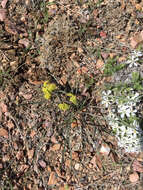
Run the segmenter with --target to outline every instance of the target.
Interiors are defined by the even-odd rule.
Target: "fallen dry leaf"
[[[22,39],[21,38],[18,42],[18,43],[24,45],[27,49],[29,47],[30,43],[28,39],[26,38]]]
[[[29,82],[34,85],[40,85],[44,83],[44,81],[33,81],[29,79]]]
[[[58,143],[58,142],[55,136],[52,136],[51,138],[51,142],[55,144]]]
[[[102,168],[102,163],[100,157],[101,156],[95,155],[90,162],[92,164],[93,164],[94,167],[100,169]]]
[[[137,172],[133,172],[135,173],[130,174],[129,178],[130,182],[135,183],[139,180],[139,176]]]
[[[114,146],[116,147],[118,143],[117,142],[116,138],[114,136],[110,135],[106,136],[105,136],[104,140],[107,142],[108,142]]]
[[[19,170],[21,173],[26,172],[29,167],[28,165],[24,164],[20,166]]]
[[[30,134],[31,139],[32,138],[36,135],[36,131],[34,130],[32,130]]]
[[[0,162],[0,169],[3,169],[3,166]]]
[[[127,58],[124,56],[120,57],[119,57],[118,61],[121,62],[126,61]]]
[[[81,47],[77,47],[79,48],[77,49],[80,54],[84,52],[82,48]]]
[[[32,94],[30,93],[26,93],[28,94],[21,92],[19,92],[19,95],[24,97],[26,100],[30,100],[32,98]]]
[[[6,129],[2,128],[0,128],[0,136],[3,137],[8,138],[8,133]]]
[[[6,5],[8,0],[2,0],[1,4],[2,8],[6,8]]]
[[[143,164],[137,160],[135,160],[132,165],[134,171],[138,172],[143,173]]]
[[[105,59],[107,59],[109,56],[109,54],[105,52],[101,52],[101,56]]]
[[[9,120],[7,123],[7,127],[10,129],[14,128],[14,126],[13,122]]]
[[[10,21],[11,20],[5,19],[5,30],[9,33],[14,35],[18,34],[18,31],[15,24]]]
[[[48,185],[53,185],[57,184],[56,175],[55,177],[55,172],[51,172],[48,183]]]
[[[50,149],[50,151],[56,151],[60,149],[61,145],[59,144],[54,144]]]
[[[140,11],[142,10],[142,5],[140,4],[136,4],[136,9]]]
[[[51,16],[55,15],[58,9],[58,8],[56,4],[51,4],[50,6],[48,5],[47,9],[48,7],[48,15]]]
[[[77,160],[75,161],[79,161],[79,154],[76,152],[72,152],[72,159]]]
[[[82,67],[77,69],[77,74],[84,74],[88,72],[88,68],[84,66]]]
[[[104,62],[100,59],[98,59],[96,63],[96,68],[101,70],[101,72],[104,65]]]
[[[68,80],[66,75],[63,75],[60,80],[59,82],[61,85],[65,85],[66,84]]]
[[[111,159],[114,163],[118,163],[119,162],[119,158],[117,154],[116,153],[112,151],[111,153],[110,151],[110,155]]]
[[[5,155],[2,157],[2,161],[5,162],[10,160],[10,156],[9,155]]]
[[[121,0],[121,9],[124,10],[126,6],[125,1],[123,0]]]
[[[1,111],[4,113],[8,112],[8,109],[6,104],[2,101],[1,100],[0,105]]]
[[[102,31],[100,33],[100,37],[104,38],[108,37],[107,36],[106,32]]]
[[[139,153],[139,154],[137,158],[137,160],[143,162],[143,152]]]
[[[65,164],[65,166],[69,168],[71,165],[71,160],[70,159],[66,159]]]
[[[6,9],[0,9],[0,21],[2,21],[3,22],[6,18]]]
[[[16,156],[17,160],[18,160],[22,159],[24,155],[23,151],[18,151],[16,154]]]
[[[0,101],[5,98],[6,95],[5,95],[3,91],[0,91]]]
[[[111,59],[116,57],[116,54],[115,53],[111,53],[109,54]]]
[[[18,150],[18,146],[16,142],[13,142],[13,148],[16,150]]]
[[[34,149],[30,149],[32,150],[27,150],[28,160],[29,158],[29,160],[33,158],[34,153]]]
[[[132,38],[131,36],[130,43],[132,47],[132,48],[136,48],[137,46],[143,42],[143,31],[137,33],[136,32]]]
[[[73,121],[71,124],[71,127],[74,128],[78,126],[78,125],[77,121]]]
[[[39,164],[42,168],[46,168],[46,166],[47,166],[45,161],[41,160],[39,160],[38,164],[39,162]]]
[[[99,14],[97,9],[96,8],[93,12],[94,19],[97,19],[98,14]]]

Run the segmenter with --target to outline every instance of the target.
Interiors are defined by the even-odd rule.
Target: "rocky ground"
[[[0,0],[0,101],[0,190],[12,190],[46,190],[50,189],[69,190],[130,190],[132,189],[143,190],[143,154],[127,153],[117,146],[117,140],[112,133],[105,119],[108,112],[100,102],[102,98],[100,93],[105,83],[111,80],[111,77],[105,77],[102,69],[108,62],[108,60],[115,60],[120,63],[126,60],[132,51],[138,48],[142,51],[143,32],[143,5],[142,1],[129,0],[116,1],[108,0],[93,0],[89,1],[83,0],[61,0],[57,1],[47,0],[44,1],[40,0],[16,0],[10,1],[4,0]],[[42,84],[47,80],[55,84],[57,88],[50,100],[45,99],[42,90]],[[75,94],[78,102],[76,105],[70,104],[69,110],[61,111],[57,105],[62,102],[69,103],[69,97],[66,96],[67,93]]]

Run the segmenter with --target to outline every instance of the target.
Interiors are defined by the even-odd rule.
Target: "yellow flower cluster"
[[[50,99],[53,91],[58,87],[53,83],[48,82],[50,81],[45,81],[43,85],[42,90],[44,94],[44,98],[46,99]],[[75,95],[71,93],[67,93],[66,95],[71,98],[68,100],[73,103],[75,105],[77,105],[77,99]],[[70,107],[71,106],[65,103],[60,103],[58,106],[60,110],[66,111],[66,109],[67,111]]]
[[[51,97],[52,92],[58,87],[53,83],[49,83],[49,81],[45,81],[43,85],[42,90],[44,94],[44,98],[46,99],[50,99]]]
[[[71,107],[69,105],[65,103],[62,103],[58,105],[59,109],[65,111],[69,109]]]
[[[77,105],[77,100],[76,96],[71,93],[67,93],[67,96],[71,97],[70,98],[70,100],[69,101],[76,105]]]

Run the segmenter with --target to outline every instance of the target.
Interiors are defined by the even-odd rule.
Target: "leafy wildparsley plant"
[[[106,65],[105,63],[104,71],[104,75],[107,76],[111,76],[112,75],[116,72],[124,68],[125,66],[125,64],[117,64],[117,59],[118,57],[114,58],[108,58]]]

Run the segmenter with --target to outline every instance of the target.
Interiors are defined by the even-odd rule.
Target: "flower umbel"
[[[65,103],[62,103],[58,105],[59,109],[63,111],[65,111],[69,109],[71,107],[69,105]]]
[[[43,85],[42,90],[44,94],[44,98],[46,99],[50,99],[53,91],[58,87],[53,83],[48,82],[50,81],[45,81]]]
[[[67,96],[71,97],[70,98],[70,100],[69,101],[76,105],[77,105],[77,100],[76,96],[71,93],[67,93]]]

